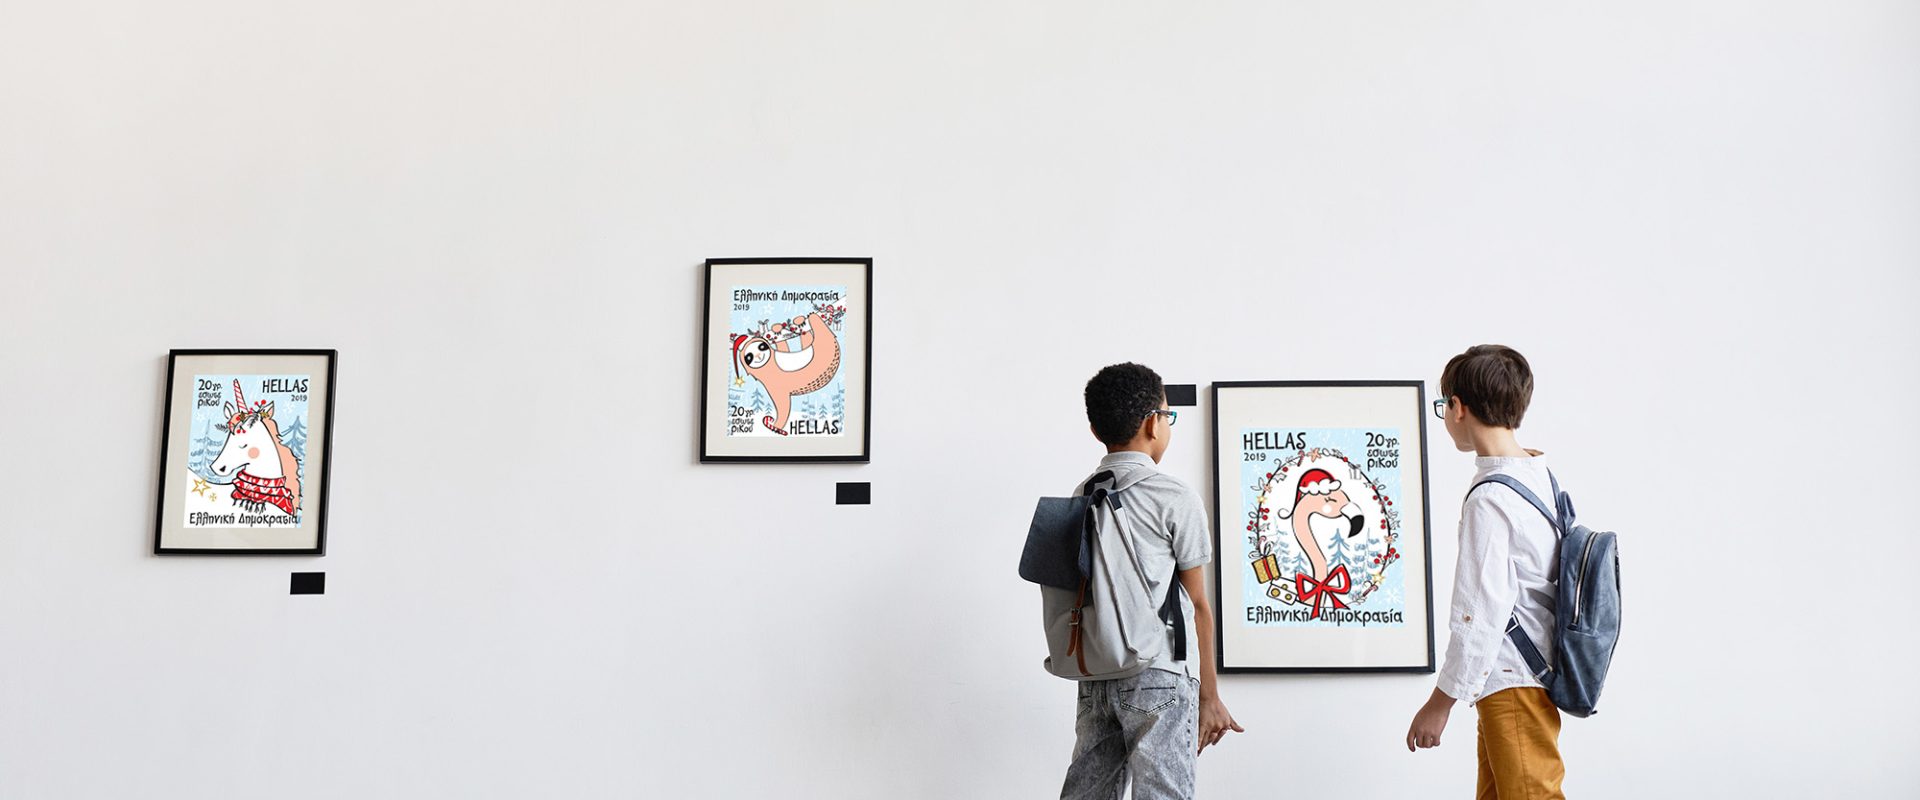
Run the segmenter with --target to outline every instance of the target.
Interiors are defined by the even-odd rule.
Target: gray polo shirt
[[[1170,584],[1178,584],[1175,570],[1185,570],[1212,562],[1211,533],[1201,497],[1183,482],[1158,470],[1157,466],[1145,452],[1125,451],[1104,456],[1094,474],[1111,469],[1119,479],[1138,469],[1153,472],[1123,492],[1120,513],[1128,530],[1135,537],[1140,559],[1154,597],[1164,598]],[[1198,641],[1195,633],[1192,600],[1181,590],[1181,607],[1187,634],[1187,653],[1190,660],[1198,660]],[[1149,667],[1194,677],[1194,672],[1186,663],[1173,660],[1171,643]],[[1085,478],[1075,489],[1076,496],[1085,488]]]

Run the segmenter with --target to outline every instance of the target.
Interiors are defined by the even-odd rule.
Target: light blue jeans
[[[1061,795],[1062,800],[1119,800],[1131,779],[1134,800],[1190,800],[1194,794],[1197,735],[1198,683],[1187,676],[1150,668],[1135,677],[1106,681],[1081,681],[1076,724],[1077,742]]]

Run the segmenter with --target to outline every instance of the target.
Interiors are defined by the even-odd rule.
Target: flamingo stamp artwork
[[[310,376],[301,375],[196,375],[188,472],[180,483],[185,497],[183,525],[188,528],[299,528],[303,515]]]
[[[846,389],[842,374],[843,351],[841,333],[846,315],[845,288],[838,286],[735,287],[731,293],[732,310],[726,344],[731,353],[731,381],[727,393],[727,437],[835,437],[845,434]]]
[[[1397,501],[1401,494],[1399,432],[1391,429],[1307,429],[1291,431],[1249,429],[1242,432],[1242,479],[1245,624],[1258,627],[1397,627],[1405,622],[1405,583],[1399,548],[1401,522]]]
[[[1228,381],[1213,383],[1212,456],[1217,553],[1214,562],[1221,671],[1231,672],[1433,672],[1435,657],[1425,420],[1430,408],[1422,381],[1355,380],[1351,381]],[[1282,321],[1275,331],[1292,330]]]

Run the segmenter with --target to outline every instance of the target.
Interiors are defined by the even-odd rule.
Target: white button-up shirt
[[[1437,686],[1445,695],[1471,703],[1502,689],[1543,685],[1533,676],[1505,631],[1510,617],[1515,616],[1547,661],[1554,662],[1550,633],[1553,627],[1558,569],[1558,539],[1552,524],[1522,496],[1507,486],[1492,484],[1471,491],[1463,507],[1459,533],[1460,545],[1448,626],[1450,638]],[[1512,458],[1477,457],[1474,485],[1496,472],[1516,478],[1551,507],[1554,498],[1544,456]]]

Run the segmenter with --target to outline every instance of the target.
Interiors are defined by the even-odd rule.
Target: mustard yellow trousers
[[[1496,692],[1478,701],[1478,759],[1477,800],[1565,800],[1560,787],[1566,771],[1557,744],[1561,724],[1560,714],[1543,688],[1517,687]]]

